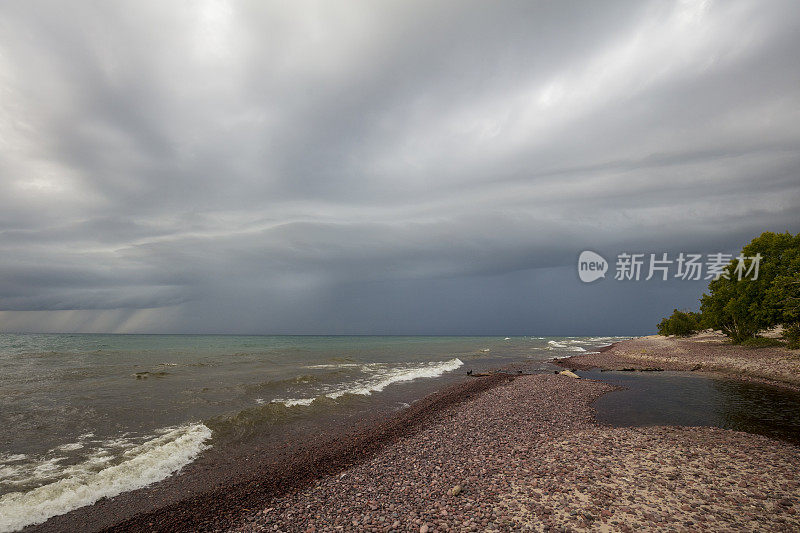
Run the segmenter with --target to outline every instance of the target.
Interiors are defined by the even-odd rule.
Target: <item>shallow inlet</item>
[[[602,381],[623,387],[625,389],[603,395],[594,404],[599,422],[615,426],[677,425],[688,426],[713,426],[759,434],[800,444],[800,393],[790,390],[772,386],[685,372],[627,372],[594,370],[577,372],[583,377]]]

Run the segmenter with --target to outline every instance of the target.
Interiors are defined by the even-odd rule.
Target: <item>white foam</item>
[[[320,395],[333,399],[338,398],[346,394],[367,395],[384,390],[388,386],[394,383],[412,381],[417,379],[438,377],[446,372],[452,371],[462,366],[463,362],[458,357],[448,361],[437,363],[432,363],[410,367],[409,366],[378,371],[368,379],[346,384],[341,388],[325,392]],[[276,403],[282,403],[287,406],[308,406],[317,398],[311,397],[309,398],[299,398],[277,399],[272,401]]]
[[[567,348],[567,346],[556,341],[550,340],[549,342],[548,340],[548,345],[553,348],[557,348],[562,349]]]
[[[29,525],[42,523],[52,516],[63,514],[77,508],[92,504],[102,498],[115,496],[123,492],[134,490],[164,479],[192,461],[202,451],[208,447],[204,442],[211,437],[211,430],[202,424],[195,424],[166,429],[160,436],[123,452],[123,462],[96,471],[97,464],[104,462],[102,457],[94,457],[95,461],[88,461],[82,466],[76,465],[71,475],[49,484],[41,486],[27,492],[14,492],[0,496],[0,533],[15,531]]]
[[[307,406],[311,404],[317,398],[303,398],[299,399],[276,399],[272,401],[275,403],[282,403],[288,407],[299,406]]]
[[[320,364],[308,365],[303,368],[312,369],[335,368],[361,367],[362,365],[358,363],[338,363],[334,364]]]
[[[596,342],[603,342],[614,341],[628,339],[631,337],[614,337],[608,336],[606,337],[593,337],[588,339],[589,341]]]
[[[79,442],[75,442],[77,443],[71,443],[60,446],[56,449],[63,451],[74,451],[83,448],[83,444]]]

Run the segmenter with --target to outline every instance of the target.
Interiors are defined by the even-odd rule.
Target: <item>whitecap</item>
[[[346,394],[365,395],[370,395],[375,392],[381,392],[388,386],[394,383],[413,381],[417,379],[437,377],[461,367],[463,363],[460,359],[455,358],[448,361],[410,366],[404,366],[388,369],[380,369],[367,379],[342,384],[341,388],[323,392],[320,396],[336,399]],[[309,406],[317,397],[307,397],[305,398],[294,398],[274,399],[274,403],[281,403],[289,407],[294,406]]]
[[[83,448],[84,446],[82,443],[78,442],[74,443],[70,443],[63,445],[60,446],[56,449],[63,451],[74,451]]]
[[[70,467],[70,476],[28,491],[7,493],[0,498],[0,533],[15,531],[29,525],[43,523],[50,517],[66,513],[77,508],[92,504],[102,498],[115,496],[123,492],[134,490],[162,480],[194,460],[199,453],[208,447],[205,443],[211,436],[211,431],[203,423],[165,429],[160,436],[125,451],[122,462],[97,471],[97,462],[104,463],[104,458],[98,455],[81,464]],[[56,458],[45,462],[51,466],[57,462]]]

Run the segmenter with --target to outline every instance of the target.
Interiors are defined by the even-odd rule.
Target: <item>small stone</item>
[[[424,525],[420,526],[419,532],[422,533],[428,533],[429,529],[427,524],[422,524]]]

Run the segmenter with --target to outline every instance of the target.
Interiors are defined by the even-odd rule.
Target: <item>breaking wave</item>
[[[288,407],[297,406],[306,406],[310,405],[321,396],[333,399],[349,394],[366,396],[383,390],[388,386],[394,383],[411,381],[422,378],[430,378],[437,377],[447,372],[455,370],[462,366],[463,362],[458,357],[448,361],[395,368],[379,370],[367,378],[343,384],[337,389],[325,391],[320,395],[312,397],[275,399],[271,402],[283,404]]]
[[[0,497],[0,532],[16,531],[26,526],[44,522],[51,517],[91,504],[105,497],[111,497],[161,481],[194,460],[198,454],[208,447],[205,443],[211,436],[211,430],[203,424],[192,424],[171,428],[165,428],[158,437],[128,448],[117,459],[122,461],[103,467],[115,459],[107,449],[102,449],[85,461],[62,470],[63,479],[23,492],[11,492]],[[46,465],[39,464],[28,470],[30,463],[17,465],[17,473],[36,476],[57,468],[58,458],[45,461]],[[6,459],[22,460],[25,456],[17,455]],[[13,473],[6,464],[6,476]]]

